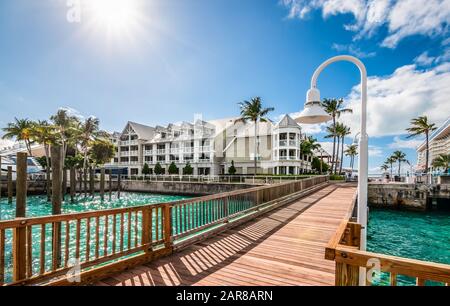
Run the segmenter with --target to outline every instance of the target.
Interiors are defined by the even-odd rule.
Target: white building
[[[448,118],[443,125],[431,134],[429,140],[429,163],[428,168],[430,168],[432,164],[433,160],[442,154],[450,154],[450,118]],[[418,154],[416,170],[421,171],[425,171],[426,167],[426,142],[424,141],[417,149],[417,154]]]
[[[188,162],[194,168],[194,175],[213,175],[226,174],[233,161],[238,174],[254,174],[255,123],[250,122],[244,123],[234,118],[207,121],[196,119],[193,123],[185,122],[178,124],[170,124],[166,127],[159,126],[153,127],[132,122],[128,122],[121,133],[114,133],[112,139],[117,148],[116,155],[109,166],[126,168],[129,175],[141,175],[144,164],[148,164],[152,172],[158,162],[167,173],[169,165],[173,162],[177,165],[180,174]],[[276,124],[269,122],[260,122],[257,126],[257,174],[298,174],[311,169],[310,157],[300,157],[300,143],[302,139],[301,127],[290,117],[286,115]]]

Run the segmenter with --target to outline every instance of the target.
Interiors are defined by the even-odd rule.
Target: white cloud
[[[402,135],[406,133],[405,129],[409,126],[410,120],[420,115],[427,115],[430,121],[439,125],[445,121],[450,113],[450,104],[448,100],[450,93],[450,63],[444,63],[430,69],[424,70],[418,69],[416,65],[406,65],[395,70],[393,74],[381,77],[377,76],[370,77],[368,81],[368,111],[367,126],[369,136],[374,137]],[[351,127],[352,133],[359,132],[360,112],[360,85],[354,87],[346,99],[348,106],[353,109],[353,114],[345,114],[340,118],[344,123]]]
[[[430,65],[434,62],[436,58],[429,55],[427,51],[424,52],[414,59],[414,62],[419,65],[425,66],[429,66]]]
[[[389,148],[394,149],[415,149],[420,145],[422,144],[424,140],[420,139],[419,141],[418,139],[402,140],[400,137],[396,136],[391,144],[388,145]]]
[[[382,148],[374,146],[370,146],[369,145],[368,150],[369,157],[379,157],[383,155],[383,151]]]
[[[418,34],[432,36],[445,35],[448,30],[448,25],[450,22],[450,1],[446,0],[281,0],[281,3],[290,9],[289,18],[305,18],[312,10],[322,10],[323,19],[333,15],[344,14],[353,14],[355,21],[353,24],[344,25],[345,29],[356,32],[354,39],[357,40],[365,37],[370,38],[384,24],[387,28],[387,34],[382,43],[384,47],[395,48],[402,39],[409,36]]]
[[[357,56],[355,57],[364,58],[368,58],[376,56],[376,52],[365,52],[360,49],[352,44],[347,45],[343,44],[338,44],[334,43],[331,48],[339,52],[345,52]]]

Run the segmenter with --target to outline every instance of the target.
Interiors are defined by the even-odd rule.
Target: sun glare
[[[140,15],[138,3],[139,0],[91,0],[87,2],[93,24],[99,30],[106,30],[110,36],[115,36],[123,34],[130,34],[139,24]]]

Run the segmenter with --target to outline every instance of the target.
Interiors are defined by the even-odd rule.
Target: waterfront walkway
[[[219,235],[188,247],[182,251],[161,259],[113,275],[96,283],[96,285],[141,286],[164,285],[233,285],[237,286],[254,285],[335,285],[335,263],[324,259],[325,246],[337,229],[342,219],[351,208],[355,187],[343,184],[332,184],[311,195],[261,216],[250,222],[226,231]]]

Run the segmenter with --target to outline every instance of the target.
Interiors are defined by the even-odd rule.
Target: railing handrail
[[[69,260],[78,260],[82,274],[93,272],[85,270],[90,267],[102,269],[108,266],[120,265],[124,262],[136,260],[147,261],[163,254],[170,254],[176,248],[180,248],[208,235],[213,235],[219,229],[227,228],[249,218],[254,214],[259,214],[295,198],[309,190],[315,190],[328,180],[328,176],[317,176],[308,179],[293,181],[267,186],[261,186],[172,202],[76,213],[15,219],[0,222],[0,285],[28,284],[41,283],[63,275],[72,265]],[[6,264],[4,253],[12,264]],[[98,264],[106,264],[99,268]],[[115,258],[121,261],[114,262]]]
[[[275,187],[280,187],[291,183],[293,182],[285,182],[268,186],[259,186],[216,194],[175,201],[158,203],[156,204],[148,204],[130,207],[120,208],[115,208],[102,210],[98,210],[76,213],[42,216],[34,217],[18,218],[10,220],[0,220],[0,229],[25,226],[30,225],[35,225],[43,223],[60,222],[64,221],[81,219],[89,217],[93,217],[130,212],[140,211],[150,206],[154,208],[161,207],[168,205],[172,207],[174,206],[187,204],[195,202],[217,200],[217,199],[240,195],[268,189]],[[326,176],[318,176],[314,177],[303,180],[303,181],[321,177],[328,177]]]
[[[336,249],[336,261],[360,267],[366,268],[368,260],[372,259],[376,259],[380,260],[380,267],[382,272],[388,272],[422,279],[446,283],[450,283],[450,265],[407,258],[366,251],[362,251],[344,246],[338,246]]]
[[[448,284],[450,283],[450,265],[407,258],[366,251],[359,250],[359,244],[361,225],[350,221],[357,198],[357,193],[355,193],[351,203],[353,203],[345,214],[341,223],[333,236],[329,241],[325,250],[325,259],[336,261],[336,265],[346,265],[336,269],[336,284],[341,285],[353,285],[357,284],[359,271],[359,267],[366,268],[369,260],[379,260],[381,272],[386,272],[391,273],[391,285],[396,285],[397,279],[397,275],[403,275],[417,278],[417,284],[423,285],[426,280],[441,282]]]

